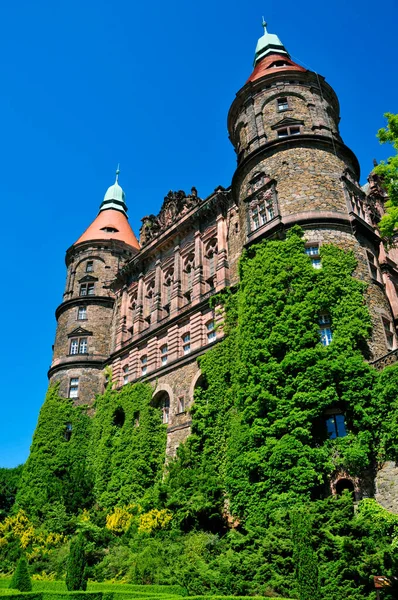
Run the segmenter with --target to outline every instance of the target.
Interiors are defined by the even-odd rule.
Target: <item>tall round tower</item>
[[[113,312],[115,297],[109,286],[121,268],[139,249],[139,244],[128,222],[125,195],[119,184],[117,170],[115,183],[108,188],[96,218],[81,236],[66,252],[67,278],[63,301],[56,310],[57,326],[52,362],[48,375],[51,384],[60,382],[60,396],[73,398],[77,404],[90,404],[97,393],[103,390],[103,379],[102,370],[111,352],[112,328],[116,322],[113,318]]]
[[[359,185],[359,166],[356,156],[343,142],[339,133],[339,104],[336,94],[323,77],[293,62],[278,36],[268,33],[264,22],[264,34],[259,40],[256,48],[253,72],[232,103],[228,117],[229,136],[236,150],[238,165],[232,181],[233,196],[239,207],[241,244],[245,245],[264,237],[272,236],[297,223],[304,228],[308,252],[311,256],[315,268],[321,267],[319,248],[321,244],[330,242],[355,252],[358,262],[355,276],[368,282],[367,299],[373,322],[373,334],[370,346],[372,359],[383,356],[396,345],[395,334],[392,338],[389,331],[394,332],[391,310],[385,291],[378,261],[379,237],[372,227],[365,196]]]

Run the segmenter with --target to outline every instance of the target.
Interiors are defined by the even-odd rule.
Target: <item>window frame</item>
[[[162,367],[167,365],[168,363],[168,344],[166,343],[161,346],[159,350],[160,350],[160,359],[161,365]]]
[[[280,97],[276,99],[277,112],[279,113],[284,112],[290,109],[289,101],[287,96],[285,97]]]
[[[140,357],[141,371],[141,376],[145,376],[147,374],[148,368],[148,356],[149,355],[145,354]]]
[[[320,251],[320,244],[317,242],[308,242],[305,246],[305,252],[310,259],[312,264],[313,268],[317,269],[321,269],[322,268],[322,264],[319,249]],[[310,251],[313,250],[315,251]]]
[[[87,320],[87,306],[80,306],[78,307],[77,316],[77,320],[81,321],[82,320]],[[84,315],[85,316],[81,316],[81,311],[83,311]]]
[[[71,377],[69,381],[69,388],[68,397],[72,399],[76,399],[80,396],[78,396],[79,392],[79,377],[75,377],[75,378]]]
[[[86,273],[90,273],[94,272],[94,261],[90,260],[91,261],[87,261],[86,265],[86,269],[85,271]]]
[[[182,341],[182,345],[183,355],[185,356],[191,353],[191,337],[190,332],[185,332],[181,337]],[[189,339],[184,339],[187,338]]]
[[[289,125],[287,126],[281,127],[276,129],[277,137],[277,139],[282,139],[293,136],[301,135],[302,133],[302,126],[300,125]],[[286,134],[282,135],[280,134],[286,130]],[[292,130],[297,130],[296,132],[292,133]]]
[[[210,319],[205,325],[207,330],[206,336],[207,334],[207,343],[214,343],[214,342],[217,338],[216,331],[216,327],[214,319]]]
[[[333,335],[331,325],[331,319],[329,313],[324,313],[319,316],[318,323],[319,327],[319,331],[320,339],[321,344],[326,347],[332,343],[333,339]]]
[[[395,341],[395,337],[394,326],[392,321],[386,317],[382,315],[381,318],[383,326],[383,330],[385,335],[387,349],[390,352],[394,350],[396,346]]]

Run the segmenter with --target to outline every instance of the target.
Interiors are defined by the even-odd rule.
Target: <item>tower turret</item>
[[[243,87],[238,92],[229,111],[228,120],[229,135],[237,154],[238,165],[232,180],[232,190],[234,198],[239,207],[241,244],[246,245],[265,237],[272,236],[297,223],[304,228],[314,266],[321,267],[318,249],[324,243],[331,242],[355,251],[358,261],[357,276],[368,282],[369,307],[373,312],[373,335],[370,352],[376,357],[384,355],[389,348],[386,341],[385,329],[392,321],[390,307],[383,288],[378,261],[378,247],[380,240],[371,226],[363,191],[359,187],[359,166],[356,156],[342,141],[339,131],[339,103],[335,92],[322,76],[294,62],[278,37],[268,33],[264,22],[264,33],[257,43],[253,71]]]
[[[118,181],[118,170],[115,183],[108,188],[98,214],[92,223],[66,253],[67,278],[63,302],[56,310],[57,328],[52,363],[48,374],[51,383],[60,382],[60,396],[73,398],[78,404],[90,404],[96,393],[101,393],[103,386],[102,371],[111,351],[113,319],[114,295],[110,288],[110,284],[124,264],[139,251],[139,244],[128,222],[125,195]]]

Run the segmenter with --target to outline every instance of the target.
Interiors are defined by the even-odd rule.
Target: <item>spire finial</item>
[[[264,34],[268,33],[267,32],[267,28],[266,30],[267,25],[267,21],[266,23],[265,19],[263,15],[262,20],[262,26],[264,29]]]
[[[120,171],[120,163],[118,163],[116,171],[116,178],[115,183],[118,183],[118,179]]]

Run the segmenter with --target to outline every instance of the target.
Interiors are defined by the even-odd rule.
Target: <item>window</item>
[[[168,348],[167,344],[166,344],[162,346],[160,350],[161,354],[161,365],[164,366],[167,364],[168,360]]]
[[[64,437],[66,441],[69,441],[71,439],[72,433],[72,423],[68,422],[65,424]]]
[[[320,269],[322,265],[321,264],[321,260],[319,254],[319,246],[314,244],[313,245],[307,246],[305,249],[306,254],[311,258],[311,262],[313,267],[316,269]]]
[[[320,329],[319,332],[322,345],[327,346],[331,344],[332,338],[332,333],[330,323],[330,317],[328,314],[320,315],[319,320]]]
[[[141,360],[141,374],[142,376],[146,374],[147,372],[147,355],[143,355],[145,356],[142,356],[140,360]]]
[[[80,338],[79,341],[79,354],[86,354],[88,351],[88,347],[87,338]]]
[[[86,264],[86,270],[87,274],[89,272],[93,272],[94,270],[93,265],[93,261],[88,261]]]
[[[273,203],[273,199],[272,192],[268,191],[265,195],[264,199],[260,201],[251,208],[250,216],[251,224],[251,230],[253,231],[257,229],[274,218],[275,214]]]
[[[215,341],[216,337],[215,325],[213,320],[206,324],[207,334],[207,339],[208,343]]]
[[[189,354],[191,350],[190,339],[190,334],[189,332],[185,334],[184,334],[182,338],[183,346],[183,354],[185,355]]]
[[[90,295],[94,295],[94,283],[82,283],[80,287],[80,295],[83,296]]]
[[[109,233],[115,233],[119,231],[119,230],[114,227],[110,226],[105,227],[101,228],[102,231]]]
[[[129,376],[128,378],[129,366],[127,365],[125,365],[122,370],[123,374],[123,385],[125,385],[129,383]]]
[[[72,378],[70,379],[69,392],[69,398],[78,398],[78,392],[79,382],[79,378]]]
[[[359,216],[364,220],[366,220],[366,216],[362,199],[357,196],[354,194],[350,194],[350,199],[352,211]]]
[[[384,317],[382,317],[383,325],[386,337],[388,350],[392,350],[394,347],[394,340],[393,323],[388,319]]]
[[[368,252],[367,251],[367,255],[370,272],[373,279],[380,282],[382,281],[381,275],[379,270],[376,258],[372,253]]]
[[[326,426],[328,434],[330,439],[334,439],[338,437],[345,437],[347,434],[344,414],[340,413],[334,413],[327,416],[326,421]]]
[[[139,411],[135,411],[133,415],[133,421],[134,427],[139,427],[140,417],[140,413]]]
[[[86,320],[87,318],[87,307],[83,306],[81,306],[78,308],[78,312],[77,319],[80,320]]]
[[[285,111],[289,109],[289,105],[288,102],[287,97],[282,97],[284,98],[279,98],[277,99],[277,103],[278,111],[281,112]]]
[[[168,424],[169,422],[169,399],[167,398],[164,403],[162,407],[162,421],[164,424]]]
[[[182,396],[178,398],[177,407],[177,414],[180,414],[185,412],[185,400],[184,396]]]
[[[285,61],[281,60],[280,60],[272,63],[268,68],[275,68],[287,66],[290,66],[290,64]]]
[[[78,354],[78,340],[79,339],[75,338],[71,340],[70,345],[70,354],[73,355]]]
[[[293,135],[300,135],[301,131],[301,130],[300,126],[292,126],[283,128],[277,130],[277,136],[278,138],[282,138],[287,137]]]

